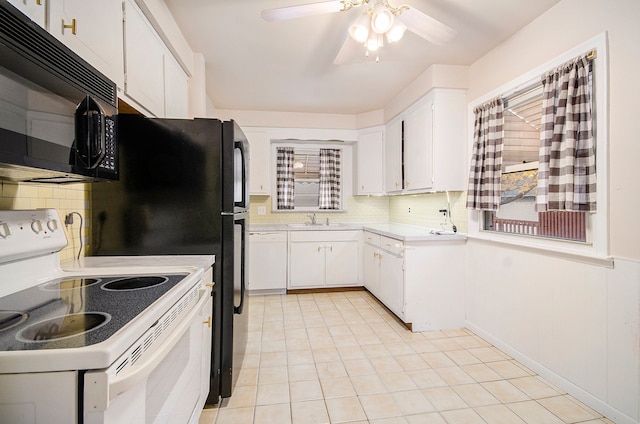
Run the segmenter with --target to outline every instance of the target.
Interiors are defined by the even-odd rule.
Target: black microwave
[[[117,89],[115,84],[5,0],[0,0],[0,180],[64,183],[85,181],[118,180],[117,105]]]

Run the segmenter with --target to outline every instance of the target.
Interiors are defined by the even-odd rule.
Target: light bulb
[[[387,40],[390,43],[399,41],[402,38],[405,31],[407,28],[398,18],[386,34]]]
[[[372,32],[366,42],[365,45],[368,51],[377,51],[383,44],[382,36],[378,34],[376,34]]]
[[[349,31],[350,36],[358,43],[365,43],[369,35],[369,30],[370,20],[368,14],[365,12],[350,26]]]
[[[384,34],[392,27],[394,19],[392,12],[382,3],[377,3],[374,7],[371,17],[371,27],[373,31],[379,34]]]

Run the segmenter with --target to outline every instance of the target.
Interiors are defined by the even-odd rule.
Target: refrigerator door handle
[[[242,314],[243,312],[244,303],[246,294],[245,291],[245,285],[244,278],[241,284],[241,300],[239,305],[238,306],[234,306],[234,314]]]

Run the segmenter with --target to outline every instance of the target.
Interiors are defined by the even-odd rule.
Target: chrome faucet
[[[316,224],[316,214],[315,213],[307,215],[310,219],[311,220],[311,224],[314,225]]]

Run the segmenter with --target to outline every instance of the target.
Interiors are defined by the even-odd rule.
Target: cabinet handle
[[[405,181],[405,186],[408,187],[410,186],[410,182],[409,181]]]
[[[322,246],[318,246],[317,251],[318,254],[323,247]]]
[[[42,5],[42,1],[40,0],[36,0],[36,5]]]
[[[204,287],[213,288],[214,286],[214,284],[212,283],[208,283],[204,285],[206,286]]]
[[[202,322],[203,324],[207,324],[208,328],[211,328],[211,317],[210,315],[207,319],[207,320]]]
[[[71,33],[74,35],[76,35],[76,19],[72,17],[71,24],[65,24],[63,20],[63,31],[64,33],[64,29],[71,29]]]
[[[383,259],[383,255],[382,254],[378,254],[379,260],[382,260]]]

